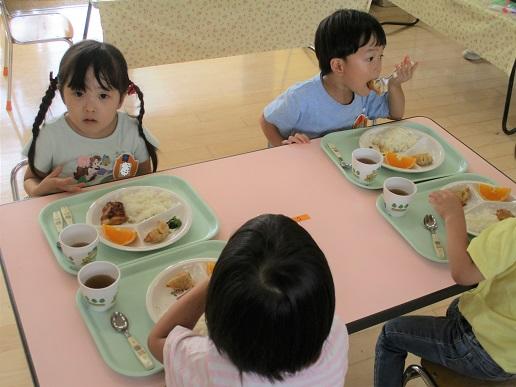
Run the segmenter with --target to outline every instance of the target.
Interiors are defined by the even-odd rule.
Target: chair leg
[[[92,0],[89,0],[88,3],[87,13],[85,23],[83,35],[83,40],[87,38],[89,26],[90,19],[92,7]]]
[[[8,48],[8,86],[7,95],[6,110],[8,111],[12,111],[11,97],[12,87],[12,81],[13,69],[12,65],[13,59],[13,47],[12,42],[9,41]]]
[[[3,75],[4,77],[7,76],[9,71],[7,66],[8,60],[8,40],[7,36],[5,36],[4,43],[4,60]]]

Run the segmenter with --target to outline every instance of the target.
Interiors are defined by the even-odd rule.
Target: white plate
[[[149,186],[136,186],[123,188],[113,191],[101,197],[91,204],[86,214],[86,223],[96,226],[99,232],[101,242],[108,246],[121,250],[128,251],[148,251],[165,247],[175,242],[185,235],[190,229],[192,222],[192,211],[187,202],[174,192],[159,187]],[[126,222],[116,227],[125,227],[133,229],[137,232],[137,237],[135,241],[128,245],[120,245],[112,242],[106,239],[103,234],[100,220],[103,207],[110,201],[122,201],[121,198],[125,195],[141,191],[148,191],[156,193],[163,192],[172,199],[172,207],[161,213],[152,216],[138,223],[132,223]],[[159,220],[166,221],[170,220],[174,216],[180,219],[182,223],[181,227],[177,229],[173,229],[165,240],[159,243],[148,243],[143,241],[148,232],[157,226]]]
[[[166,283],[174,276],[183,271],[189,272],[192,277],[194,285],[208,277],[206,263],[211,262],[216,262],[216,258],[194,258],[177,263],[166,268],[157,275],[148,287],[146,297],[146,305],[147,311],[151,319],[156,323],[159,319],[168,309],[172,304],[176,302],[176,296],[171,293],[171,289],[166,287]]]
[[[490,201],[483,199],[479,192],[478,187],[480,183],[487,184],[489,183],[478,181],[459,181],[445,185],[440,189],[461,190],[467,186],[470,190],[470,198],[463,208],[465,213],[467,232],[472,235],[477,236],[487,227],[500,221],[496,217],[496,211],[499,209],[505,209],[510,211],[516,216],[516,203],[515,199],[512,195],[505,201]],[[484,218],[479,222],[474,220],[479,214],[483,214]]]
[[[403,128],[415,134],[418,138],[417,142],[410,148],[403,152],[399,152],[399,154],[408,156],[420,153],[430,153],[433,159],[433,163],[430,165],[422,167],[417,165],[410,169],[405,169],[392,166],[384,162],[381,166],[392,170],[407,173],[421,173],[433,170],[439,167],[443,162],[445,158],[445,153],[443,147],[436,139],[421,131],[412,128],[404,127]],[[376,148],[373,144],[373,140],[376,136],[380,136],[387,130],[398,126],[380,126],[382,127],[375,128],[365,131],[359,139],[359,146],[366,148]]]

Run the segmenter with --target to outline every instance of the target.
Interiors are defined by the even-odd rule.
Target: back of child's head
[[[225,354],[240,371],[255,373],[271,380],[280,380],[314,363],[320,356],[323,344],[330,332],[334,316],[335,302],[334,284],[329,266],[323,253],[308,232],[287,216],[267,214],[259,216],[247,222],[230,238],[215,267],[209,286],[206,304],[206,319],[210,338],[221,353]]]
[[[385,33],[380,23],[371,15],[365,12],[349,9],[342,9],[335,12],[321,21],[317,29],[314,42],[316,55],[318,59],[322,76],[331,73],[330,61],[334,58],[339,58],[344,59],[348,56],[357,52],[359,48],[364,46],[373,38],[377,46],[386,46],[386,38]]]
[[[94,76],[100,87],[106,90],[118,90],[122,99],[131,87],[137,93],[140,103],[140,110],[137,118],[139,134],[144,140],[155,171],[157,167],[156,149],[147,139],[144,133],[142,123],[145,110],[144,105],[143,94],[139,88],[129,79],[127,63],[122,53],[113,45],[92,40],[83,40],[71,46],[65,53],[60,63],[58,76],[54,78],[50,72],[50,84],[43,98],[32,129],[33,140],[28,152],[29,166],[33,172],[37,173],[34,166],[34,161],[37,137],[49,107],[58,88],[62,97],[66,86],[73,90],[86,91],[86,73],[91,67]]]

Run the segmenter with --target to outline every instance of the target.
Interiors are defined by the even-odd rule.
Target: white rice
[[[415,145],[419,138],[414,132],[407,128],[401,127],[393,127],[381,132],[372,138],[372,145],[382,153],[391,152],[403,152]]]
[[[139,223],[157,214],[159,214],[171,208],[174,202],[173,198],[167,192],[150,190],[138,190],[140,191],[131,192],[121,195],[120,200],[124,205],[125,211],[129,219],[129,223]]]
[[[468,229],[473,232],[479,233],[483,230],[489,226],[498,222],[499,221],[496,215],[496,211],[492,209],[488,208],[483,208],[475,211],[468,212],[465,216],[466,221]]]

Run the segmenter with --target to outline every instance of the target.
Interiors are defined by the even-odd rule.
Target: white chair
[[[19,184],[18,180],[19,180],[18,174],[21,172],[24,172],[28,164],[28,160],[26,159],[15,165],[11,171],[10,178],[11,190],[13,201],[19,201],[20,199],[20,191],[18,186]]]
[[[4,59],[4,64],[3,75],[8,77],[6,110],[11,112],[12,108],[11,100],[12,82],[13,44],[30,44],[43,43],[57,41],[63,41],[72,46],[73,28],[68,18],[56,12],[46,12],[39,10],[36,12],[17,12],[10,14],[6,4],[6,0],[0,0],[0,9],[5,32]]]

